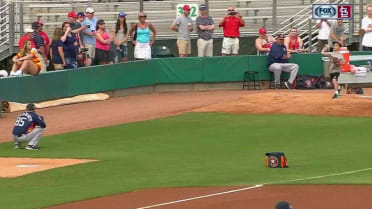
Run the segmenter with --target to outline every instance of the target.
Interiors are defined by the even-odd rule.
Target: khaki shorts
[[[227,55],[233,54],[237,55],[239,52],[239,38],[233,38],[225,37],[224,36],[222,45],[222,49],[221,53],[224,54],[229,54]]]
[[[53,64],[55,70],[63,70],[64,68],[63,64]]]
[[[199,38],[197,41],[198,52],[198,56],[200,57],[209,56],[213,56],[213,39],[207,40],[206,40]]]
[[[85,47],[88,48],[87,54],[88,54],[91,59],[95,58],[95,50],[96,46],[94,45],[89,44],[85,44]]]
[[[191,41],[189,40],[184,40],[178,39],[177,41],[177,45],[179,50],[179,54],[191,54]]]

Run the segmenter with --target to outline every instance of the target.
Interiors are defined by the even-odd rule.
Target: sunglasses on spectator
[[[227,11],[236,11],[234,9],[230,9]]]
[[[146,18],[148,16],[139,16],[140,18],[145,17]]]
[[[100,23],[100,25],[105,25],[105,23]]]

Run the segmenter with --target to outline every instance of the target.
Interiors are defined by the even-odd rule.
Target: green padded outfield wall
[[[6,78],[0,79],[0,98],[5,101],[21,102],[21,103],[41,101],[73,96],[83,94],[100,92],[112,90],[160,84],[195,83],[228,82],[242,81],[244,72],[248,70],[259,72],[259,80],[270,80],[271,75],[267,69],[267,56],[245,55],[243,56],[221,57],[199,57],[177,58],[154,59],[146,61],[141,61],[83,68],[76,70],[69,70],[49,72],[35,76],[29,76]],[[323,75],[323,65],[320,54],[298,54],[292,56],[291,61],[300,65],[299,74],[319,75]]]

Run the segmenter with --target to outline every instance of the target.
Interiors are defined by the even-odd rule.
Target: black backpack
[[[320,77],[315,76],[305,75],[299,75],[296,79],[296,89],[314,89],[316,88],[316,84],[319,78]]]
[[[328,79],[323,76],[319,77],[319,78],[316,84],[316,88],[325,89],[332,89],[334,88],[332,82]]]

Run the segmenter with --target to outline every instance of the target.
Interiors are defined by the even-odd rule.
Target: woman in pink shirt
[[[105,28],[105,24],[104,20],[100,19],[97,23],[96,30],[96,46],[95,57],[99,63],[100,65],[107,64],[112,64],[113,62],[112,57],[110,54],[110,48],[111,42],[114,40],[110,36],[108,32]]]

